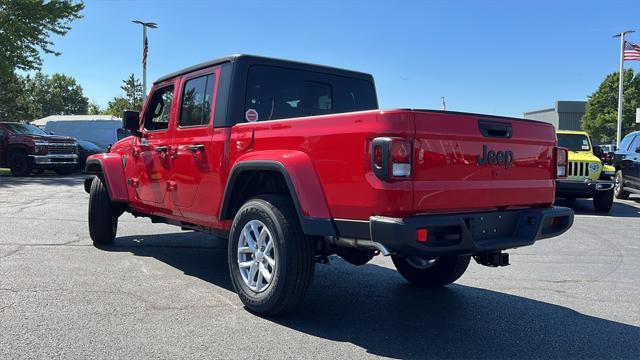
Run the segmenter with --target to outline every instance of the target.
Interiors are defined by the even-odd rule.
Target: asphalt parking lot
[[[86,224],[88,195],[83,190],[81,176],[16,178],[1,176],[0,181],[0,357],[4,359],[35,358],[347,358],[379,357],[402,358],[558,358],[639,359],[640,351],[640,197],[616,203],[610,215],[595,215],[588,200],[572,204],[577,213],[573,229],[559,238],[545,240],[527,248],[510,251],[512,265],[504,268],[488,268],[473,263],[457,284],[439,290],[425,290],[409,287],[395,271],[389,259],[378,257],[370,264],[357,268],[335,257],[329,265],[318,265],[314,284],[302,308],[294,314],[274,319],[260,318],[245,311],[232,289],[226,263],[226,243],[212,237],[124,215],[120,222],[118,237],[114,245],[99,250],[91,245]]]

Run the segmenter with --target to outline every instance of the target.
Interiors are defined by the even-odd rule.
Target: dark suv
[[[78,165],[78,147],[75,139],[71,137],[51,135],[33,125],[20,123],[0,122],[0,166],[7,165],[14,176],[27,176],[33,172],[38,173],[48,170],[52,170],[61,175],[70,174]]]
[[[614,193],[617,199],[627,199],[631,193],[640,194],[640,131],[636,131],[629,134],[621,141],[619,149],[615,152],[614,159],[614,165],[616,169]]]

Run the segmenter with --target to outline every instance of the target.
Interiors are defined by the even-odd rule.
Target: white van
[[[102,148],[106,148],[117,141],[117,129],[122,127],[122,122],[120,118],[102,115],[53,115],[33,122],[33,124],[42,128],[47,132],[57,135],[71,136],[79,140],[84,140],[92,142]]]

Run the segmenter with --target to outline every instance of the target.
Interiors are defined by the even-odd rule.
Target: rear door
[[[640,135],[637,135],[630,145],[627,150],[627,155],[622,167],[623,177],[631,186],[637,189],[640,189]]]
[[[541,123],[507,118],[485,118],[480,115],[418,111],[415,114],[415,134],[414,211],[446,211],[501,208],[508,206],[524,206],[547,205],[554,202],[555,188],[552,162],[555,143],[555,134],[553,126]]]
[[[168,127],[175,118],[174,103],[174,85],[172,81],[155,87],[143,113],[142,137],[135,137],[134,154],[136,165],[136,177],[132,180],[138,197],[144,204],[165,208],[165,197],[170,171],[170,152],[171,133]]]

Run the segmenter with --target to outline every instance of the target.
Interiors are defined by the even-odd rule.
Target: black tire
[[[118,218],[115,214],[113,203],[110,200],[108,191],[101,178],[97,176],[93,180],[90,188],[88,218],[90,236],[93,241],[94,245],[107,244],[113,242],[117,232]]]
[[[298,218],[290,199],[284,196],[276,195],[261,195],[247,201],[236,214],[231,229],[228,247],[228,256],[231,281],[239,297],[248,310],[255,313],[268,316],[280,315],[291,311],[302,301],[312,281],[315,267],[315,248],[314,239],[303,234]],[[238,262],[238,247],[242,230],[252,219],[263,223],[271,234],[276,262],[272,269],[271,280],[265,289],[260,292],[252,291],[242,276]]]
[[[44,173],[46,171],[43,169],[34,169],[33,168],[32,173],[36,175],[40,175]]]
[[[593,199],[593,203],[594,207],[597,212],[609,212],[612,207],[613,203],[614,195],[614,189],[604,191],[598,191]]]
[[[615,175],[614,182],[614,194],[616,198],[621,199],[628,199],[630,195],[630,193],[624,190],[623,189],[623,183],[624,185],[622,171],[618,170]]]
[[[21,151],[17,151],[9,154],[8,160],[8,164],[10,168],[11,172],[13,176],[18,176],[22,177],[30,175],[32,170],[32,164],[26,153]]]
[[[392,260],[399,273],[408,281],[416,286],[429,288],[440,287],[453,283],[463,275],[469,264],[471,256],[465,255],[463,256],[457,256],[441,257],[434,260],[434,262],[421,268],[411,263],[411,258],[398,256],[392,256]]]
[[[73,172],[74,169],[70,168],[64,168],[60,169],[55,169],[56,174],[64,176],[69,175]]]

